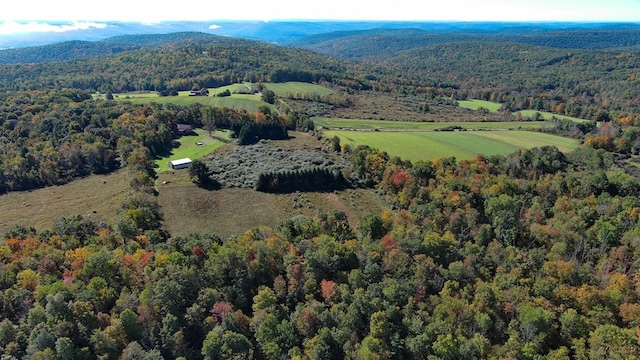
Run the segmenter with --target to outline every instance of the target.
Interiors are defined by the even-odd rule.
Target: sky
[[[640,0],[392,0],[388,1],[334,0],[311,1],[291,0],[210,0],[188,1],[111,0],[103,1],[69,0],[30,0],[13,2],[11,6],[4,6],[0,14],[0,33],[11,33],[29,28],[41,31],[67,31],[76,28],[106,26],[101,22],[118,21],[153,23],[164,21],[281,20],[415,20],[436,21],[521,21],[640,22]],[[63,26],[42,25],[42,21],[66,21]]]

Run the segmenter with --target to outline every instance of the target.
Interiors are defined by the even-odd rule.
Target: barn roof
[[[179,159],[170,161],[169,163],[175,166],[184,164],[188,164],[192,162],[193,161],[189,158],[182,158],[184,159]]]

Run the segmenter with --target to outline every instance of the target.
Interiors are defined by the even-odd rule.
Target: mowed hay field
[[[411,132],[339,131],[330,130],[322,132],[325,137],[338,136],[341,140],[341,144],[350,144],[351,146],[366,145],[385,151],[392,156],[397,156],[405,160],[415,161],[454,156],[458,159],[470,159],[475,157],[479,154],[488,155],[501,154],[505,155],[522,148],[529,148],[550,145],[557,146],[562,152],[568,152],[580,146],[576,140],[537,132],[519,131],[483,131]]]
[[[47,187],[30,191],[9,193],[0,196],[0,234],[3,234],[17,225],[32,226],[38,231],[50,229],[60,218],[78,215],[97,221],[104,221],[110,224],[114,223],[117,213],[129,190],[129,179],[126,170],[122,170],[108,175],[94,175],[76,180],[64,185]]]

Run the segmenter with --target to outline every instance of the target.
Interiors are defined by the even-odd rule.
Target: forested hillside
[[[490,359],[639,359],[640,348],[640,182],[638,178],[640,121],[637,53],[620,50],[571,50],[502,42],[472,41],[439,44],[380,55],[370,64],[352,63],[303,50],[250,41],[204,37],[158,48],[146,48],[80,60],[0,66],[0,194],[66,184],[80,177],[119,171],[129,181],[115,219],[93,220],[86,216],[51,214],[53,226],[36,230],[28,213],[39,205],[18,204],[25,214],[18,225],[0,235],[0,352],[5,359]],[[568,154],[550,146],[519,150],[509,155],[479,156],[468,160],[447,157],[411,162],[366,145],[354,147],[318,132],[308,114],[375,103],[382,99],[389,115],[402,107],[404,117],[438,106],[438,116],[445,122],[462,113],[477,115],[478,121],[515,119],[511,111],[530,109],[582,117],[596,122],[555,121],[547,130],[578,139],[582,146]],[[187,105],[129,102],[125,97],[109,99],[115,92],[196,90],[242,82],[278,107],[260,106],[257,112],[191,103]],[[281,199],[294,202],[288,218],[269,228],[250,218],[251,226],[229,237],[183,224],[180,237],[168,230],[163,206],[187,206],[190,212],[229,218],[249,213],[242,205],[252,202],[268,215]],[[176,125],[195,127],[201,136],[224,128],[233,140],[185,170],[167,170],[169,183],[159,180],[156,162],[186,141]],[[293,81],[323,84],[347,99],[339,104],[320,96],[279,97],[263,83]],[[257,203],[254,196],[225,207],[202,194],[224,191],[230,187],[269,193],[274,202]],[[459,109],[456,100],[465,98],[490,100],[504,104],[498,116],[486,117],[488,110]],[[375,196],[388,210],[367,213],[355,222],[346,214],[364,213],[355,190]],[[311,131],[313,142],[301,142],[298,149],[288,145],[290,130]],[[313,210],[308,194],[319,190],[334,208]],[[128,39],[130,44],[153,41],[144,37]],[[92,98],[95,90],[110,96]],[[443,124],[443,130],[464,130]],[[285,166],[272,167],[278,158]]]
[[[158,49],[144,49],[81,60],[35,64],[0,65],[1,76],[0,81],[0,88],[7,90],[27,90],[59,88],[72,88],[85,90],[107,92],[182,90],[190,90],[193,86],[202,87],[215,87],[245,81],[305,81],[309,82],[322,80],[331,81],[334,76],[348,78],[345,74],[345,64],[305,50],[301,50],[239,39],[231,40],[217,36],[215,40],[204,43],[193,41],[189,44],[179,43],[174,46]]]
[[[227,42],[241,42],[241,39],[226,39],[210,34],[191,32],[181,32],[183,33],[123,35],[111,37],[101,41],[70,41],[41,46],[12,49],[0,50],[0,64],[37,63],[82,59],[144,48],[151,49],[166,46],[175,47],[184,45],[214,41],[221,43]]]

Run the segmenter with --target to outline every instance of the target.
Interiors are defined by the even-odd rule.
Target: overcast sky
[[[350,20],[444,20],[473,21],[625,21],[640,22],[640,0],[399,0],[377,1],[328,0],[314,1],[290,0],[198,0],[194,1],[102,0],[95,1],[77,0],[29,0],[11,2],[11,5],[5,5],[0,13],[0,22],[6,23],[44,20],[75,21],[118,21],[153,22],[177,20],[209,21],[222,20],[269,20],[292,19]]]

